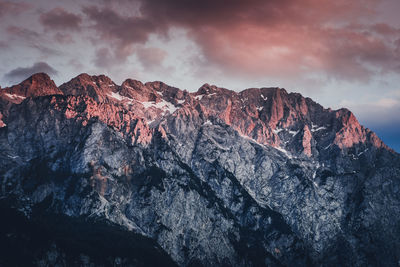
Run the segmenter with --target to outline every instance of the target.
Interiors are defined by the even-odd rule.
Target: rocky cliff
[[[374,265],[397,266],[400,259],[400,156],[389,148],[371,131],[361,126],[353,114],[347,109],[336,110],[326,109],[312,100],[279,88],[253,88],[238,92],[206,84],[193,93],[156,82],[143,83],[129,79],[120,86],[104,75],[94,76],[83,74],[58,87],[46,74],[36,74],[20,84],[0,90],[0,206],[3,217],[0,232],[0,265],[49,265],[158,266],[162,265],[195,266],[329,266],[333,265],[354,266]]]

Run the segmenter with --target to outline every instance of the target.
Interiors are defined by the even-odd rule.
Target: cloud
[[[84,66],[78,59],[74,58],[73,58],[68,61],[68,65],[69,65],[73,66],[76,72],[81,73],[86,71],[85,69],[84,71]]]
[[[86,6],[82,10],[91,23],[90,28],[94,30],[96,34],[93,43],[96,44],[101,43],[103,48],[107,43],[112,51],[107,51],[103,49],[97,51],[96,55],[112,57],[112,60],[106,65],[111,66],[113,62],[120,64],[126,61],[129,56],[131,56],[135,49],[137,44],[144,44],[148,39],[150,34],[156,31],[156,27],[154,23],[154,19],[151,19],[134,16],[126,16],[122,15],[108,7],[99,8],[95,6]],[[100,66],[105,63],[98,64],[99,62],[96,58],[97,65]]]
[[[23,40],[25,45],[34,49],[38,51],[45,56],[56,55],[58,56],[62,54],[60,51],[51,47],[51,42],[44,36],[38,32],[25,28],[13,25],[6,28],[7,33],[14,38]]]
[[[95,65],[99,68],[103,68],[110,69],[114,66],[118,64],[120,62],[113,53],[111,50],[106,47],[101,47],[95,51],[95,56],[93,61]]]
[[[377,23],[371,26],[371,31],[375,32],[382,35],[389,35],[389,36],[398,34],[399,32],[400,34],[400,29],[398,29],[387,24],[383,23]]]
[[[0,17],[7,15],[17,15],[27,10],[29,10],[31,6],[29,4],[25,3],[19,3],[8,1],[4,1],[0,0]]]
[[[167,55],[167,52],[159,48],[154,47],[150,47],[148,48],[139,48],[136,52],[137,57],[140,62],[145,69],[152,69],[161,67],[164,60]]]
[[[400,153],[400,144],[398,138],[400,135],[400,118],[398,114],[400,114],[400,96],[392,95],[391,98],[381,98],[374,102],[359,104],[361,103],[350,102],[352,101],[343,102],[344,106],[349,107],[356,115],[361,124],[365,125],[376,133],[388,145],[395,150]]]
[[[0,41],[0,50],[4,50],[10,48],[10,45],[3,41]]]
[[[57,75],[58,71],[46,63],[44,62],[37,62],[32,65],[33,66],[27,67],[19,67],[12,70],[5,74],[4,77],[5,80],[11,83],[16,83],[21,81],[36,73],[42,72],[46,73],[51,76],[52,75]]]
[[[400,94],[395,91],[374,101],[372,101],[361,103],[354,101],[347,100],[343,100],[340,104],[341,106],[346,107],[353,111],[362,122],[375,128],[381,128],[396,127],[400,129],[400,117],[397,115],[400,114]]]
[[[34,40],[38,38],[40,34],[37,32],[36,31],[21,27],[13,25],[6,27],[6,29],[7,33],[12,36],[20,38],[25,40],[30,41]]]
[[[43,26],[47,29],[52,30],[79,30],[82,20],[81,16],[71,13],[62,8],[58,7],[51,10],[40,15],[40,21]]]
[[[74,39],[73,38],[70,34],[66,33],[57,32],[56,34],[55,32],[54,39],[55,41],[61,44],[69,44],[74,43]]]
[[[210,63],[233,74],[250,75],[257,77],[266,75],[284,78],[288,76],[299,77],[312,73],[317,73],[340,79],[365,81],[378,71],[393,71],[399,55],[394,54],[392,40],[385,38],[389,34],[397,34],[384,24],[377,25],[375,31],[386,32],[385,36],[372,36],[372,30],[365,26],[359,29],[349,28],[347,26],[366,16],[373,15],[372,8],[378,1],[316,1],[312,0],[298,1],[263,1],[259,0],[243,1],[232,1],[228,6],[222,1],[193,1],[175,0],[166,2],[159,0],[142,1],[142,12],[148,17],[155,17],[165,25],[186,27],[190,31],[190,35],[201,48],[206,58]]]
[[[156,28],[154,21],[147,18],[132,16],[123,16],[109,8],[103,8],[101,9],[95,6],[83,7],[83,11],[93,23],[92,28],[100,35],[99,37],[106,41],[114,41],[123,46],[129,45],[135,43],[143,43],[147,41],[150,33],[154,32]]]
[[[326,0],[306,0],[302,1],[290,0],[247,0],[232,0],[227,3],[221,0],[173,0],[169,1],[155,0],[120,1],[113,5],[107,0],[103,6],[87,6],[82,8],[103,46],[109,43],[109,49],[121,60],[131,55],[135,51],[144,53],[134,48],[149,41],[150,35],[168,36],[170,29],[181,28],[187,31],[187,36],[197,44],[208,67],[214,67],[233,77],[238,75],[258,78],[268,76],[283,79],[289,76],[294,80],[311,75],[318,75],[331,79],[367,82],[372,76],[385,72],[398,72],[400,55],[395,43],[396,39],[400,39],[400,30],[385,23],[363,24],[362,20],[374,18],[379,0],[330,1]],[[127,15],[126,10],[134,10],[139,10]]]

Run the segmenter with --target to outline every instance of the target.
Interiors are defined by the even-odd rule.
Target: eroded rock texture
[[[2,213],[0,265],[117,266],[314,266],[397,266],[400,259],[400,156],[389,148],[371,131],[361,126],[350,111],[325,109],[310,99],[278,88],[247,89],[239,93],[206,84],[196,92],[190,93],[159,82],[142,83],[128,78],[120,87],[105,76],[80,75],[58,88],[46,74],[36,74],[20,84],[0,91],[0,205]]]

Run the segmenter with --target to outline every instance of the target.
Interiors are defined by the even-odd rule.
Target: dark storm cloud
[[[81,16],[71,13],[62,8],[55,8],[41,15],[40,16],[40,21],[44,27],[45,26],[47,29],[56,30],[79,30],[82,20]]]
[[[8,81],[9,82],[16,83],[21,81],[27,78],[33,74],[41,72],[47,73],[49,75],[57,75],[58,71],[46,63],[44,62],[37,62],[32,65],[33,66],[27,67],[19,67],[14,69],[10,71],[4,75],[4,79]]]

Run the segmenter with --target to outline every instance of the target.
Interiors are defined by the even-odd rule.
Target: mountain
[[[47,74],[36,74],[20,84],[0,91],[1,124],[0,133],[0,211],[3,215],[0,225],[0,266],[71,266],[294,266],[397,266],[400,258],[400,155],[389,148],[371,131],[361,125],[350,111],[326,109],[309,98],[278,88],[253,88],[238,92],[206,84],[196,92],[189,92],[158,82],[143,83],[129,79],[118,85],[105,75],[95,76],[83,74],[57,87]]]

